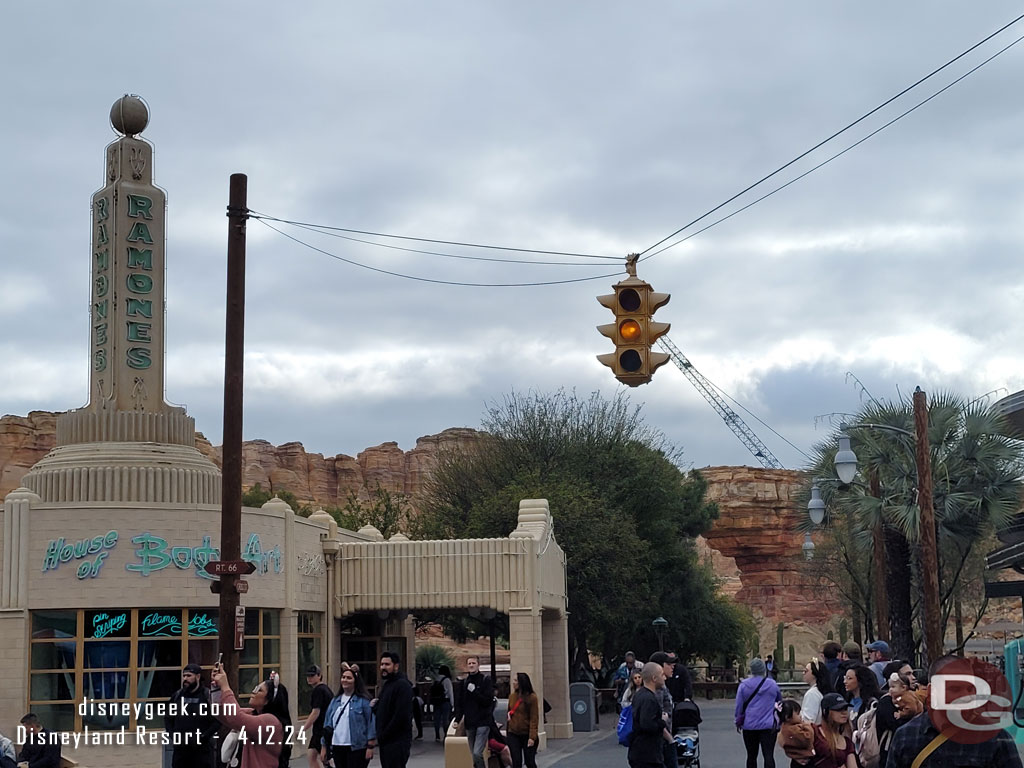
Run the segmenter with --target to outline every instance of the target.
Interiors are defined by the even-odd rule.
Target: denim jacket
[[[370,700],[354,695],[350,700],[343,716],[348,717],[351,739],[351,745],[353,749],[364,749],[370,741],[376,742],[376,735],[375,718],[370,706]],[[326,711],[323,729],[323,740],[322,745],[331,748],[335,721],[337,720],[343,694],[339,693],[331,702]]]

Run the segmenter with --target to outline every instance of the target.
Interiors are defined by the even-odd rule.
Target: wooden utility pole
[[[224,398],[222,464],[222,493],[220,561],[240,560],[241,520],[242,429],[245,280],[245,261],[247,209],[247,175],[231,174],[229,187],[226,310]],[[238,653],[234,644],[236,608],[241,604],[237,587],[238,575],[226,574],[220,576],[219,629],[219,649],[223,656],[223,665],[230,687],[238,693]]]
[[[918,387],[913,394],[914,417],[916,438],[915,450],[918,478],[919,536],[922,573],[925,667],[944,654],[941,624],[936,521],[934,511],[929,438],[928,433],[928,414],[926,394]]]

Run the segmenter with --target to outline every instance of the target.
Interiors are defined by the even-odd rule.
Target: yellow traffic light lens
[[[620,335],[623,340],[628,342],[632,342],[640,339],[642,332],[640,325],[635,320],[629,319],[623,322],[619,328]]]

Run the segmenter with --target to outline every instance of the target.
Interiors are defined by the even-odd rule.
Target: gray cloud
[[[0,193],[0,353],[0,411],[73,408],[85,401],[90,194],[101,185],[108,105],[125,90],[140,92],[150,103],[157,183],[168,191],[168,399],[187,403],[201,431],[219,441],[228,174],[247,172],[251,207],[284,218],[417,236],[615,255],[645,248],[821,139],[1016,15],[1010,3],[867,3],[835,8],[804,0],[782,6],[676,3],[555,5],[549,3],[307,4],[301,13],[274,3],[252,2],[242,16],[227,6],[193,3],[143,8],[117,0],[97,10],[71,4],[59,14],[24,4],[8,13],[8,38],[0,52],[8,77],[5,184]],[[1016,99],[1016,48],[872,140],[747,212],[641,265],[641,275],[674,298],[657,316],[673,323],[671,337],[703,372],[801,447],[816,441],[815,414],[857,408],[857,392],[843,377],[851,369],[875,391],[952,388],[971,394],[1022,386],[1019,255],[1021,106]],[[593,327],[609,318],[594,299],[616,279],[527,289],[474,289],[407,281],[368,272],[303,248],[252,222],[248,250],[246,437],[303,441],[311,451],[351,453],[391,439],[408,448],[419,435],[478,422],[485,404],[514,388],[614,391],[618,385],[593,357],[609,348]],[[680,373],[668,366],[633,396],[695,466],[753,460]],[[391,251],[292,229],[288,232],[344,258],[423,277],[468,282],[542,281],[617,271],[600,262],[588,268],[488,264]],[[782,184],[911,105],[932,89],[902,101],[778,177]],[[798,465],[801,456],[753,421],[751,425],[786,464]],[[131,19],[130,30],[111,41],[112,18]]]

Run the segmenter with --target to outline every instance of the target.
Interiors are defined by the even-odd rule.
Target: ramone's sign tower
[[[90,304],[89,393],[87,406],[58,415],[56,447],[25,476],[24,485],[48,502],[136,502],[196,504],[219,504],[221,481],[219,469],[195,448],[195,422],[183,408],[165,403],[165,193],[153,184],[153,145],[138,136],[149,123],[148,108],[138,96],[127,95],[114,102],[109,121],[120,136],[105,148],[104,186],[92,196],[91,213],[92,224]]]

